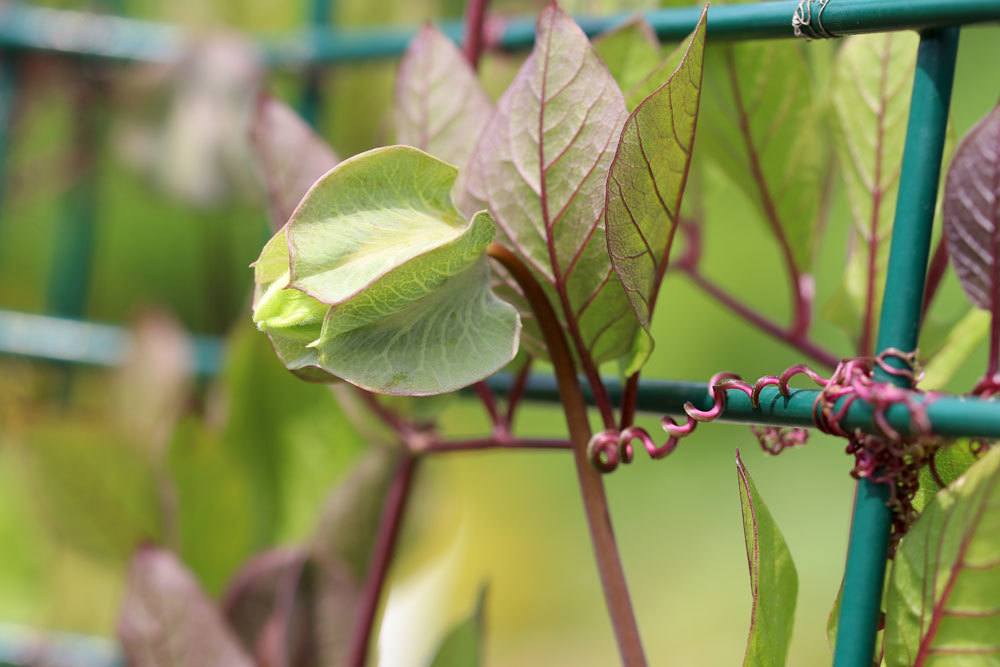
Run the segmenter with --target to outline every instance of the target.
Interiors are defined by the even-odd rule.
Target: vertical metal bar
[[[11,53],[0,53],[0,244],[2,244],[3,221],[2,216],[3,204],[5,200],[9,152],[16,92],[16,84],[17,68]]]
[[[315,129],[320,121],[322,110],[322,68],[317,65],[311,65],[306,71],[299,111],[304,120]],[[334,0],[310,0],[310,22],[313,29],[313,35],[318,36],[320,30],[330,26],[334,13]]]
[[[881,350],[891,347],[909,351],[916,348],[933,220],[938,189],[959,34],[958,27],[924,31],[921,35],[908,124],[877,348]],[[857,486],[838,625],[834,667],[871,667],[873,661],[885,572],[891,516],[886,504],[888,488],[862,479]],[[906,385],[902,378],[876,371],[878,380]]]
[[[56,225],[55,245],[47,292],[47,311],[55,315],[72,318],[82,318],[85,313],[89,288],[95,229],[97,186],[95,154],[98,148],[98,111],[93,108],[99,96],[92,83],[86,81],[79,84],[86,87],[75,101],[81,106],[74,111],[72,147],[76,180],[64,196],[63,215]]]

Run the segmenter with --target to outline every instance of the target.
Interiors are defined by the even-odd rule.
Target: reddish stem
[[[408,452],[399,465],[387,494],[380,521],[370,568],[359,607],[359,617],[349,650],[347,664],[352,667],[365,667],[370,641],[375,619],[405,511],[416,467],[419,459]]]
[[[633,424],[636,411],[636,407],[638,396],[639,381],[640,373],[636,372],[629,377],[624,387],[621,403],[621,410],[619,430],[623,431]]]
[[[477,70],[484,46],[484,30],[488,0],[470,0],[467,6],[465,21],[465,33],[463,47],[463,51],[466,58],[473,70]]]
[[[575,364],[558,318],[543,289],[531,272],[512,252],[494,242],[489,247],[488,254],[503,265],[520,287],[532,309],[542,333],[553,365],[565,416],[572,443],[577,476],[606,603],[615,634],[622,662],[627,667],[646,666],[646,661],[610,519],[606,496],[600,473],[589,461],[588,450],[591,433],[586,403],[577,377]]]
[[[947,268],[949,259],[946,237],[942,234],[938,242],[937,246],[930,262],[926,279],[922,313],[922,319],[925,317],[937,293]]]
[[[492,449],[541,449],[556,450],[572,448],[572,443],[566,440],[554,439],[498,438],[481,438],[475,439],[434,442],[425,447],[420,451],[430,454],[464,451],[472,451]]]
[[[494,430],[505,430],[504,419],[500,413],[497,404],[495,396],[492,390],[483,380],[474,384],[474,388],[490,419],[493,426]]]
[[[507,430],[512,429],[517,408],[523,395],[531,372],[532,359],[529,355],[516,375],[507,398],[507,408],[504,420]]]
[[[360,388],[356,388],[358,394],[362,400],[377,417],[398,435],[403,439],[416,430],[415,426],[381,403],[376,395],[369,391]]]
[[[697,268],[690,269],[683,266],[684,271],[695,284],[726,307],[764,332],[785,343],[817,362],[829,368],[834,368],[840,363],[836,356],[812,341],[803,335],[795,335],[791,330],[787,330],[734,297],[704,276]]]

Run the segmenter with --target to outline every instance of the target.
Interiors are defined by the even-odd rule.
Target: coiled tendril
[[[790,381],[800,375],[806,376],[821,388],[813,406],[813,420],[820,431],[848,439],[846,452],[856,458],[852,476],[887,484],[890,490],[888,505],[893,511],[893,545],[917,515],[911,503],[918,488],[920,468],[931,462],[942,441],[932,435],[926,408],[936,397],[926,393],[917,401],[914,391],[876,380],[872,376],[876,367],[888,375],[907,379],[912,386],[919,378],[915,353],[890,348],[875,357],[862,357],[843,360],[828,378],[801,364],[790,367],[779,376],[763,376],[751,385],[734,373],[716,373],[708,383],[713,405],[702,411],[689,401],[682,406],[688,420],[681,424],[666,415],[660,421],[669,438],[659,446],[643,428],[634,426],[622,431],[604,431],[594,436],[589,447],[590,458],[599,469],[608,472],[634,459],[634,442],[639,441],[653,459],[663,458],[675,450],[680,440],[694,432],[699,423],[716,420],[726,410],[728,390],[737,390],[748,396],[754,409],[759,407],[762,389],[775,385],[783,398],[791,397]],[[752,425],[751,429],[764,451],[775,455],[787,448],[806,444],[808,429]],[[876,433],[846,428],[842,423],[853,404],[860,399],[871,407]],[[905,436],[890,425],[887,414],[894,405],[905,405],[911,425]]]

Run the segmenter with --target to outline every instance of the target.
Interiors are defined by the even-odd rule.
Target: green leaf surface
[[[920,389],[927,391],[942,391],[951,379],[988,336],[991,319],[990,312],[976,309],[972,309],[951,328],[944,342],[926,365],[923,378],[920,382]]]
[[[397,141],[423,150],[449,163],[460,166],[466,163],[482,131],[493,112],[493,105],[480,85],[475,72],[452,41],[432,25],[425,25],[414,37],[400,63],[395,92],[395,113]]]
[[[484,586],[480,589],[474,609],[470,615],[452,627],[442,640],[429,667],[478,667],[483,662],[483,636],[485,632],[485,607],[488,589]]]
[[[978,459],[973,450],[973,443],[969,440],[963,439],[947,443],[941,446],[935,454],[934,458],[933,472],[930,465],[926,466],[920,470],[919,479],[919,486],[913,500],[913,507],[921,513],[941,489],[938,479],[946,486],[950,485],[970,468]]]
[[[127,663],[134,667],[253,667],[254,663],[245,652],[213,603],[201,589],[193,576],[171,552],[154,547],[141,547],[133,558],[127,581],[118,630],[118,634]]]
[[[798,586],[797,572],[786,543],[737,452],[737,467],[743,523],[753,602],[751,621],[744,662],[745,666],[779,667],[785,664],[792,632]]]
[[[636,15],[620,25],[602,34],[594,40],[593,46],[622,91],[629,91],[646,79],[661,62],[660,45],[652,28],[642,15]]]
[[[961,477],[935,496],[901,542],[895,560],[888,597],[885,638],[886,663],[891,667],[921,667],[927,665],[994,665],[1000,657],[1000,493],[1000,448],[994,448]]]
[[[615,276],[607,253],[603,221],[606,176],[627,111],[619,88],[579,27],[553,3],[542,11],[537,26],[535,48],[499,102],[496,114],[488,125],[465,172],[457,194],[466,212],[487,206],[500,229],[498,240],[516,252],[549,290],[563,323],[575,331],[578,352],[588,355],[597,363],[631,356],[638,327],[620,283]]]
[[[915,33],[898,32],[848,37],[838,53],[833,68],[831,97],[836,114],[836,146],[855,231],[845,278],[846,289],[857,316],[862,317],[868,298],[868,283],[873,286],[872,313],[877,314],[880,310],[888,258],[889,241],[895,209],[918,39]]]
[[[784,41],[753,41],[709,50],[705,63],[711,74],[706,79],[699,146],[704,147],[707,155],[747,196],[756,206],[768,232],[778,240],[801,273],[810,271],[816,247],[826,171],[829,165],[829,141],[826,131],[821,96],[815,86],[803,44]]]
[[[638,106],[625,123],[618,149],[610,168],[607,184],[607,205],[604,216],[609,254],[615,271],[641,324],[650,327],[653,308],[665,273],[678,221],[693,150],[700,98],[707,9],[702,15],[691,38],[689,49],[671,78]]]
[[[255,266],[256,293],[253,321],[271,337],[278,355],[289,369],[314,376],[326,373],[381,394],[426,395],[450,392],[488,376],[506,364],[516,354],[520,322],[515,309],[495,296],[490,289],[490,272],[483,255],[496,230],[488,214],[480,211],[467,223],[451,203],[450,194],[456,175],[455,168],[417,149],[397,146],[373,150],[345,161],[315,184],[287,225],[265,247]]]
[[[46,527],[57,541],[92,558],[115,564],[126,562],[136,545],[142,541],[160,539],[162,530],[162,519],[156,481],[148,455],[143,449],[116,430],[97,423],[61,419],[37,423],[16,441],[16,454],[34,506]]]
[[[338,163],[339,159],[330,146],[308,126],[294,110],[284,103],[263,93],[258,99],[251,125],[250,139],[256,162],[265,183],[272,227],[277,229],[284,225],[305,193],[314,182]]]

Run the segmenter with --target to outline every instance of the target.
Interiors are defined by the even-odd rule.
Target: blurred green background
[[[125,565],[137,538],[172,542],[213,594],[248,555],[268,545],[296,542],[309,533],[328,490],[364,449],[364,439],[325,388],[297,382],[278,365],[265,339],[249,327],[250,264],[266,234],[266,208],[247,161],[184,134],[177,87],[154,68],[119,66],[97,70],[51,59],[26,57],[0,212],[0,309],[44,313],[54,245],[75,185],[94,187],[97,219],[92,275],[85,315],[90,319],[127,324],[151,307],[172,314],[187,331],[230,336],[225,372],[217,382],[200,381],[187,401],[179,428],[157,439],[127,427],[130,396],[118,390],[127,381],[112,372],[60,367],[0,358],[0,623],[112,636]],[[830,660],[825,627],[843,566],[853,486],[842,442],[815,434],[808,446],[774,458],[763,455],[746,427],[715,425],[703,427],[666,461],[639,460],[606,478],[615,524],[645,642],[653,664],[732,665],[741,662],[751,606],[733,456],[738,448],[788,542],[799,572],[799,601],[789,665],[818,665]],[[616,655],[592,558],[572,465],[565,453],[504,452],[443,455],[422,464],[392,577],[380,647],[383,665],[422,665],[449,624],[467,612],[482,582],[489,582],[487,665],[614,665]],[[724,368],[752,378],[800,361],[795,352],[757,332],[705,297],[681,276],[668,278],[654,328],[657,347],[645,377],[701,380]],[[707,215],[705,272],[780,322],[787,316],[786,289],[776,250],[741,191],[709,167],[705,175]],[[342,157],[391,141],[392,61],[330,67],[322,77],[326,106],[319,127]],[[114,8],[131,16],[180,22],[207,36],[222,28],[276,34],[306,21],[305,3],[120,0]],[[963,30],[953,105],[954,129],[959,137],[992,107],[1000,91],[1000,27]],[[344,26],[404,24],[462,15],[461,0],[380,2],[337,0],[337,21]],[[847,208],[839,187],[817,270],[818,308],[833,299],[841,287],[849,227]],[[85,101],[101,135],[91,166],[75,154],[74,128],[83,89],[96,81],[104,92]],[[465,398],[446,401],[442,421],[449,433],[480,435],[488,429],[480,405]],[[523,435],[562,435],[562,416],[549,406],[524,408],[516,427]],[[176,482],[180,529],[162,526],[157,514],[159,477],[169,473]],[[516,71],[517,57],[490,55],[482,68],[489,91],[497,96]],[[935,312],[958,314],[968,307],[950,271]],[[818,317],[814,337],[843,355],[852,343],[840,329]],[[268,86],[292,102],[297,98],[301,71],[271,74]],[[982,367],[985,349],[979,349],[951,382],[956,391],[971,386]],[[527,13],[538,7],[527,1],[494,3],[498,11]],[[205,169],[225,171],[224,182],[206,195]],[[579,3],[586,10],[623,3]],[[640,421],[656,433],[655,418]]]

